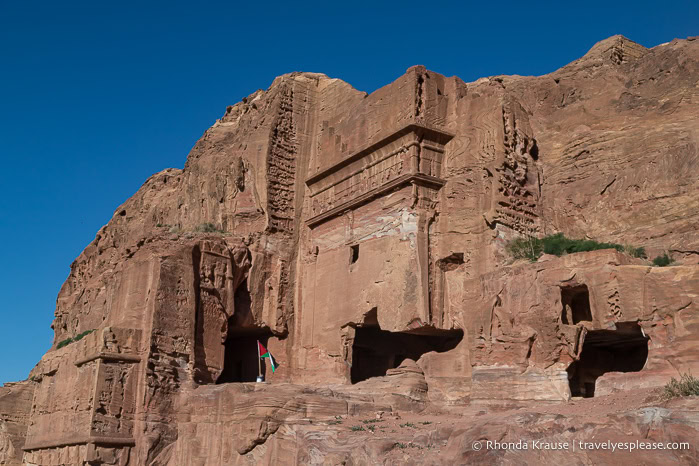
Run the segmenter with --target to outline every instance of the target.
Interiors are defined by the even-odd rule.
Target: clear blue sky
[[[3,251],[0,273],[0,383],[23,379],[51,344],[55,299],[74,259],[115,211],[150,175],[167,167],[183,167],[186,155],[197,139],[229,106],[259,88],[267,88],[275,76],[292,71],[323,72],[369,92],[397,78],[411,65],[420,64],[446,75],[457,75],[467,81],[495,74],[545,74],[583,55],[595,42],[618,33],[649,47],[674,39],[699,34],[699,1],[573,2],[441,1],[359,2],[181,2],[38,1],[0,0],[0,237]]]

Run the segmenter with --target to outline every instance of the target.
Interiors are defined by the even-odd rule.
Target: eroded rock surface
[[[21,464],[24,442],[26,435],[27,428],[29,424],[35,385],[32,381],[9,383],[0,388],[0,464],[13,465]]]
[[[121,207],[76,260],[56,302],[54,344],[22,386],[18,412],[0,402],[0,458],[32,464],[248,464],[481,463],[561,462],[561,453],[474,452],[469,445],[480,438],[581,439],[591,436],[670,439],[696,438],[696,400],[664,404],[656,397],[620,412],[605,411],[588,423],[581,414],[561,415],[567,405],[622,396],[635,390],[647,395],[681,372],[699,373],[699,113],[699,40],[677,40],[648,50],[618,35],[595,45],[583,58],[541,77],[499,76],[468,83],[418,67],[369,95],[322,74],[291,72],[234,105],[195,143],[183,170],[168,169],[154,175]],[[645,247],[650,257],[667,251],[678,261],[662,269],[614,250],[542,257],[537,263],[512,263],[505,246],[510,239],[556,233]],[[268,384],[258,384],[257,340],[281,363],[276,372],[263,367]],[[655,452],[647,461],[690,463],[697,461],[695,444],[689,452]],[[365,415],[394,426],[388,432],[349,428]],[[605,453],[584,451],[564,459],[583,463],[610,462]],[[408,436],[398,417],[434,416]]]

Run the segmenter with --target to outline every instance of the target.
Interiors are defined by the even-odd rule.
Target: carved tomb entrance
[[[636,372],[641,370],[645,365],[648,355],[648,339],[637,322],[623,322],[616,324],[617,330],[594,330],[588,331],[584,338],[583,348],[579,360],[572,363],[567,369],[571,394],[573,396],[594,397],[596,379],[607,372]]]
[[[216,384],[236,382],[255,382],[258,375],[258,368],[257,340],[267,348],[269,338],[274,336],[268,327],[255,327],[250,304],[252,300],[249,292],[246,277],[238,287],[234,295],[235,312],[228,320],[228,329],[225,344],[223,369],[216,381]],[[262,375],[266,376],[266,364],[261,364]]]
[[[216,381],[217,384],[236,382],[255,382],[258,374],[258,358],[257,341],[259,340],[262,345],[267,347],[268,341],[272,334],[269,329],[239,329],[233,328],[229,331],[225,346],[224,365],[223,370]],[[266,376],[266,364],[262,363],[262,375]]]
[[[406,359],[412,359],[416,361],[424,354],[432,351],[445,352],[454,349],[463,338],[463,330],[444,330],[432,328],[423,328],[408,332],[391,332],[382,330],[378,325],[356,327],[352,350],[351,384],[354,384],[373,377],[386,375],[387,371],[397,367]]]

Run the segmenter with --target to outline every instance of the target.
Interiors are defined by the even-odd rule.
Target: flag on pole
[[[273,372],[273,374],[278,366],[278,364],[271,354],[258,340],[258,350],[261,358],[269,358],[271,367]]]

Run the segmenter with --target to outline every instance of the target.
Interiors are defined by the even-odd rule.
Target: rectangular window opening
[[[358,244],[356,245],[352,245],[350,248],[350,264],[353,264],[357,262],[359,258],[359,246]]]
[[[591,307],[590,304],[589,291],[586,285],[582,284],[577,286],[569,287],[561,287],[561,301],[563,306],[561,320],[563,324],[567,324],[574,325],[582,321],[592,321]]]

